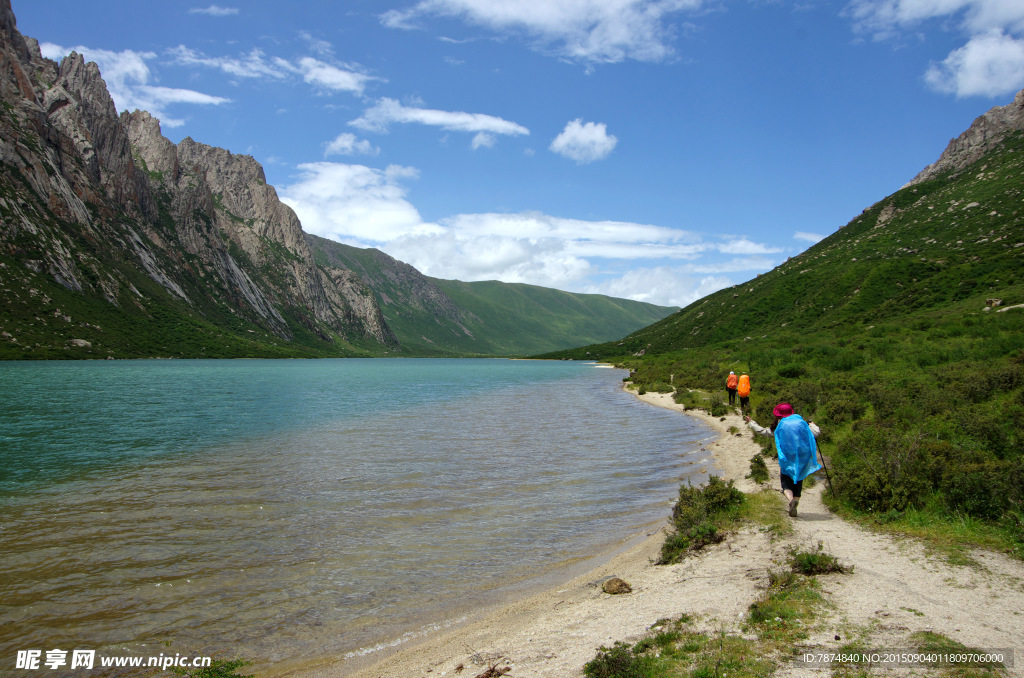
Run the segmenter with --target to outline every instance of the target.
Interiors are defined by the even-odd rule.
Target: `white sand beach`
[[[494,609],[481,611],[454,627],[407,642],[393,652],[302,669],[302,676],[359,678],[478,677],[492,667],[509,668],[507,676],[563,678],[582,677],[584,664],[594,658],[600,647],[619,641],[637,641],[659,620],[689,614],[699,629],[739,633],[748,608],[766,586],[768,568],[783,562],[792,546],[815,548],[818,543],[843,563],[854,567],[852,574],[828,576],[821,586],[830,605],[806,644],[833,650],[858,629],[867,634],[869,648],[900,648],[912,632],[929,630],[978,649],[1013,648],[1017,662],[1008,675],[1024,675],[1024,563],[996,553],[975,552],[976,566],[952,566],[914,541],[872,533],[836,517],[821,504],[824,481],[804,492],[793,536],[781,540],[757,528],[743,530],[677,565],[654,566],[668,522],[656,526],[606,563],[563,584]],[[761,450],[738,414],[715,419],[702,412],[686,411],[686,416],[696,416],[720,433],[718,440],[707,447],[713,461],[707,470],[730,480],[747,493],[759,487],[746,477],[750,458]],[[614,575],[630,583],[633,592],[617,595],[603,594],[600,584]],[[668,395],[650,393],[639,397],[650,405],[682,410]],[[778,676],[830,675],[830,669],[782,668]],[[773,476],[767,486],[778,488],[778,469],[769,463]]]

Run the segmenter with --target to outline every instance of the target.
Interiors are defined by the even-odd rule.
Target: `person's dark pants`
[[[736,397],[737,393],[737,389],[727,388],[728,395],[729,405],[735,405]]]
[[[741,395],[740,400],[740,404],[741,410],[746,411],[749,401],[749,396],[747,397],[742,397]]]
[[[792,491],[795,498],[799,498],[801,496],[802,484],[803,480],[794,482],[791,476],[784,474],[780,474],[781,485],[783,491],[788,490]]]

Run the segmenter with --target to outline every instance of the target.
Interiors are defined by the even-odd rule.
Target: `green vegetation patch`
[[[769,480],[769,471],[762,455],[760,453],[753,456],[750,460],[750,472],[746,477],[753,480],[757,483],[762,484]]]
[[[809,624],[824,601],[815,578],[797,575],[792,569],[769,570],[769,588],[750,606],[746,622],[749,629],[758,635],[761,640],[774,644],[780,652],[807,638]]]
[[[254,662],[243,659],[228,660],[214,658],[209,667],[193,668],[171,667],[170,671],[174,674],[188,678],[254,678],[254,674],[244,674],[237,672],[241,667],[250,665]]]
[[[791,566],[794,572],[806,575],[811,575],[852,572],[854,567],[842,565],[836,557],[824,551],[822,542],[818,542],[816,549],[808,551],[793,549],[791,553]]]
[[[721,521],[735,517],[744,502],[744,494],[733,486],[733,481],[726,482],[717,476],[712,475],[705,486],[697,487],[687,484],[680,487],[679,498],[673,509],[671,519],[675,531],[665,539],[658,564],[678,563],[687,553],[697,551],[708,545],[721,542],[725,536],[720,526]]]
[[[709,678],[717,676],[760,677],[773,675],[774,663],[762,655],[755,641],[729,634],[721,633],[711,635],[688,628],[688,620],[685,616],[678,620],[660,622],[647,637],[632,645],[618,641],[611,648],[602,647],[595,658],[585,665],[583,674],[589,678]]]

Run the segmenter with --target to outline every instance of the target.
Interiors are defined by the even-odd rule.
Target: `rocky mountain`
[[[344,255],[304,233],[295,213],[280,201],[256,160],[186,138],[176,145],[162,135],[159,122],[144,110],[118,114],[97,66],[74,52],[59,63],[42,57],[37,41],[19,34],[9,0],[0,0],[0,285],[6,303],[0,318],[0,357],[31,358],[56,357],[362,355],[411,354],[494,353],[490,343],[436,342],[435,335],[471,336],[465,325],[473,310],[458,307],[437,286],[414,269],[373,250]],[[401,338],[388,322],[419,313],[410,341]],[[560,338],[551,347],[591,340],[589,334],[567,344]],[[658,318],[674,309],[657,309]]]
[[[1011,104],[992,109],[975,119],[971,126],[958,137],[951,140],[939,159],[920,172],[908,185],[917,184],[949,171],[958,172],[972,164],[985,154],[995,148],[1012,132],[1024,130],[1024,91],[1020,91]]]

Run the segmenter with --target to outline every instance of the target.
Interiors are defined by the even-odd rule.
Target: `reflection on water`
[[[253,657],[264,663],[302,660],[360,650],[452,614],[497,588],[523,580],[621,538],[641,524],[663,517],[681,479],[695,473],[699,443],[708,432],[689,419],[640,404],[617,388],[623,373],[577,365],[496,361],[430,361],[417,387],[414,361],[376,361],[377,383],[363,375],[338,375],[297,389],[278,373],[261,375],[262,363],[207,392],[197,380],[188,396],[169,404],[166,395],[154,399],[163,412],[153,412],[145,402],[123,403],[122,421],[156,420],[167,431],[120,432],[105,458],[101,430],[111,422],[77,421],[88,434],[76,443],[74,425],[66,428],[63,444],[92,460],[64,464],[52,441],[33,451],[22,427],[32,407],[23,399],[3,431],[8,448],[0,517],[0,656],[12,657],[18,649],[53,647],[148,652],[143,646],[169,642],[172,651]],[[291,392],[256,398],[246,384],[261,379]],[[386,363],[403,362],[402,385],[389,384]],[[234,409],[223,404],[246,393],[263,404]],[[202,408],[208,400],[219,404],[200,418],[167,407]],[[294,401],[316,394],[313,415]],[[125,452],[125,440],[146,440],[135,454]],[[287,401],[290,412],[259,411]],[[375,393],[329,395],[354,387]],[[406,403],[379,395],[399,391]],[[444,362],[444,380],[437,379],[438,362]],[[184,432],[166,421],[184,420]],[[10,373],[1,385],[11,395]],[[113,416],[106,405],[98,416]]]

